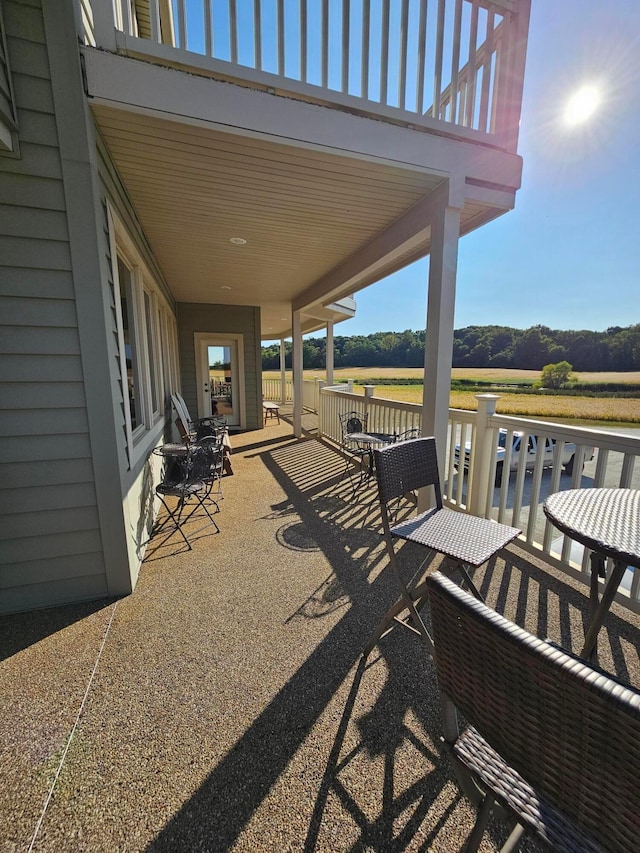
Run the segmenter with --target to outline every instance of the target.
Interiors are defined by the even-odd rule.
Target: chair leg
[[[464,853],[476,853],[480,844],[490,816],[494,803],[494,797],[488,792],[483,800],[480,808],[471,834],[464,849]]]
[[[393,545],[385,532],[385,542],[390,564],[397,582],[402,591],[402,595],[396,602],[385,614],[363,654],[366,658],[384,634],[396,624],[401,625],[419,635],[425,643],[429,654],[433,655],[434,647],[433,640],[429,634],[419,611],[421,610],[428,598],[426,586],[422,583],[409,590],[401,576]],[[399,614],[404,610],[408,611],[408,620],[398,619]]]
[[[220,532],[219,528],[215,520],[207,508],[205,504],[205,500],[207,496],[201,496],[196,494],[196,497],[200,506],[204,509],[205,512],[213,524],[216,530],[216,532]],[[211,500],[215,504],[219,512],[219,508],[216,502],[212,498]],[[188,516],[190,517],[193,513]]]
[[[475,585],[469,573],[468,567],[463,563],[458,563],[457,568],[463,576],[463,580],[475,598],[484,603],[484,599],[483,597]]]
[[[500,853],[517,853],[520,847],[521,842],[525,834],[525,827],[517,822],[505,843],[501,848]]]
[[[412,599],[411,595],[401,597],[386,613],[373,634],[363,653],[363,658],[367,657],[383,636],[391,630],[397,623],[419,635],[425,642],[429,650],[429,654],[433,654],[433,642],[418,612],[426,601],[426,594],[416,599]],[[414,622],[423,628],[415,627],[406,620],[398,618],[404,610],[408,610]]]
[[[160,493],[158,496],[174,524],[175,528],[180,534],[184,540],[189,550],[193,550],[182,528],[181,515],[184,504],[184,498],[179,499],[178,507],[176,509],[177,513],[172,511],[162,495]],[[157,547],[161,547],[170,537],[174,532],[173,528]],[[167,518],[158,529],[160,530],[164,527],[168,520]]]

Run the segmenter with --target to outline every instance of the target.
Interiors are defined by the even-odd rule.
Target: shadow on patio
[[[373,488],[364,489],[354,502],[341,456],[315,439],[294,440],[286,423],[234,438],[234,477],[225,478],[219,535],[200,537],[191,551],[145,564],[135,593],[104,611],[111,621],[103,644],[105,625],[77,623],[76,633],[85,632],[98,657],[80,662],[56,633],[5,661],[4,684],[13,698],[34,678],[33,665],[47,666],[60,677],[36,715],[19,703],[5,708],[4,725],[11,730],[8,788],[16,790],[0,817],[9,830],[7,850],[28,849],[57,763],[61,773],[37,834],[33,850],[261,851],[414,850],[452,851],[460,848],[473,823],[473,811],[459,795],[440,747],[439,703],[433,668],[417,638],[393,631],[362,666],[359,654],[396,591],[387,575]],[[475,574],[488,603],[525,627],[575,650],[582,643],[587,606],[586,592],[535,562],[516,546],[486,571]],[[614,606],[602,632],[601,663],[638,685],[638,620]],[[27,761],[15,758],[44,724],[52,734]],[[505,838],[503,826],[493,826],[481,849],[488,851]],[[79,682],[95,669],[80,708]],[[71,731],[74,735],[61,764],[60,755]],[[405,565],[412,565],[412,550],[404,547]],[[525,841],[523,851],[539,849]]]

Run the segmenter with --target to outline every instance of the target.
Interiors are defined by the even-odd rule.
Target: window
[[[151,408],[154,416],[158,416],[159,410],[158,374],[162,369],[162,365],[157,353],[156,341],[157,331],[157,313],[153,311],[152,298],[151,294],[146,290],[144,292],[144,304],[146,331],[146,335],[149,369]]]
[[[124,360],[126,367],[127,387],[131,428],[134,433],[143,423],[138,343],[136,338],[135,327],[135,305],[131,271],[118,256],[118,274],[120,293],[120,303],[122,323],[122,333],[124,345]]]
[[[111,257],[116,260],[113,271],[118,344],[126,439],[130,463],[142,457],[150,448],[144,437],[161,424],[169,396],[177,387],[177,358],[175,320],[163,293],[151,274],[140,253],[113,211],[108,204],[109,229],[111,242]]]

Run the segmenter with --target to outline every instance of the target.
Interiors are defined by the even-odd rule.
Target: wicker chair
[[[534,832],[559,853],[628,853],[640,847],[640,692],[583,660],[524,631],[478,601],[437,571],[427,581],[435,646],[434,657],[442,701],[445,743],[451,748],[457,777],[465,792],[482,791],[477,822],[465,849],[469,853],[478,849],[490,812],[497,805],[515,818],[516,824],[502,851],[516,851],[525,832]],[[462,734],[458,731],[456,708],[468,723]]]
[[[365,650],[364,655],[368,655],[383,635],[398,623],[420,635],[432,653],[433,642],[419,612],[426,602],[426,588],[421,579],[423,574],[421,565],[414,574],[418,582],[410,587],[405,581],[400,570],[394,544],[397,539],[407,540],[425,547],[429,551],[425,560],[435,551],[449,557],[462,575],[463,583],[471,589],[476,597],[481,598],[470,576],[469,569],[485,563],[521,532],[517,529],[443,507],[436,451],[435,439],[431,437],[407,440],[373,450],[384,536],[389,562],[401,591],[401,597],[386,613]],[[435,500],[433,508],[395,524],[391,524],[392,505],[405,495],[426,487],[433,487]]]

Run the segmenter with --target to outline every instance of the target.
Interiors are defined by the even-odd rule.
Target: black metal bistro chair
[[[357,440],[357,435],[366,433],[367,429],[368,417],[367,413],[363,413],[356,410],[352,410],[339,415],[341,434],[341,446],[345,459],[345,467],[341,479],[348,473],[354,494],[370,473],[371,450],[369,445],[364,445]],[[352,464],[355,460],[361,469],[355,485],[352,478]]]
[[[200,506],[218,533],[219,529],[206,504],[211,492],[211,473],[214,462],[214,453],[211,445],[185,445],[182,452],[168,456],[159,449],[165,459],[165,463],[162,481],[157,485],[155,490],[168,515],[153,533],[157,534],[170,524],[170,529],[160,545],[164,544],[176,530],[180,533],[188,548],[192,547],[183,528]],[[178,499],[176,506],[172,509],[167,501],[169,497]]]
[[[451,752],[455,774],[464,793],[479,807],[478,817],[464,851],[474,853],[479,845],[490,814],[495,808],[516,822],[502,852],[517,851],[525,832],[538,834],[555,853],[629,853],[640,848],[640,692],[591,664],[523,630],[478,601],[437,571],[427,581],[435,646],[434,658],[441,695],[445,743]],[[458,710],[467,724],[460,733],[457,717]]]
[[[203,476],[203,481],[207,484],[208,488],[206,498],[215,504],[216,510],[220,510],[217,504],[217,499],[224,499],[222,483],[222,477],[224,472],[225,452],[224,440],[225,430],[222,429],[210,434],[205,435],[197,440],[196,445],[201,446],[206,448],[209,454],[210,467],[208,473]]]
[[[225,417],[220,415],[214,415],[201,418],[195,420],[191,418],[186,404],[181,394],[177,393],[171,395],[172,404],[177,415],[176,424],[182,440],[188,443],[210,435],[217,434],[218,430],[227,430],[227,421]]]
[[[452,560],[456,569],[461,573],[463,582],[477,598],[481,597],[471,578],[470,569],[481,566],[518,535],[520,530],[482,518],[448,509],[443,506],[436,451],[435,438],[429,437],[404,441],[373,450],[384,537],[389,562],[401,592],[400,598],[386,613],[363,654],[368,655],[383,635],[398,623],[420,635],[432,653],[433,643],[420,612],[426,601],[427,595],[422,570],[426,561],[433,552],[439,552]],[[435,505],[431,509],[396,523],[391,523],[393,506],[404,496],[429,486],[433,487]],[[425,559],[414,574],[415,582],[412,586],[403,579],[394,544],[396,540],[406,540],[424,547],[428,552]]]

